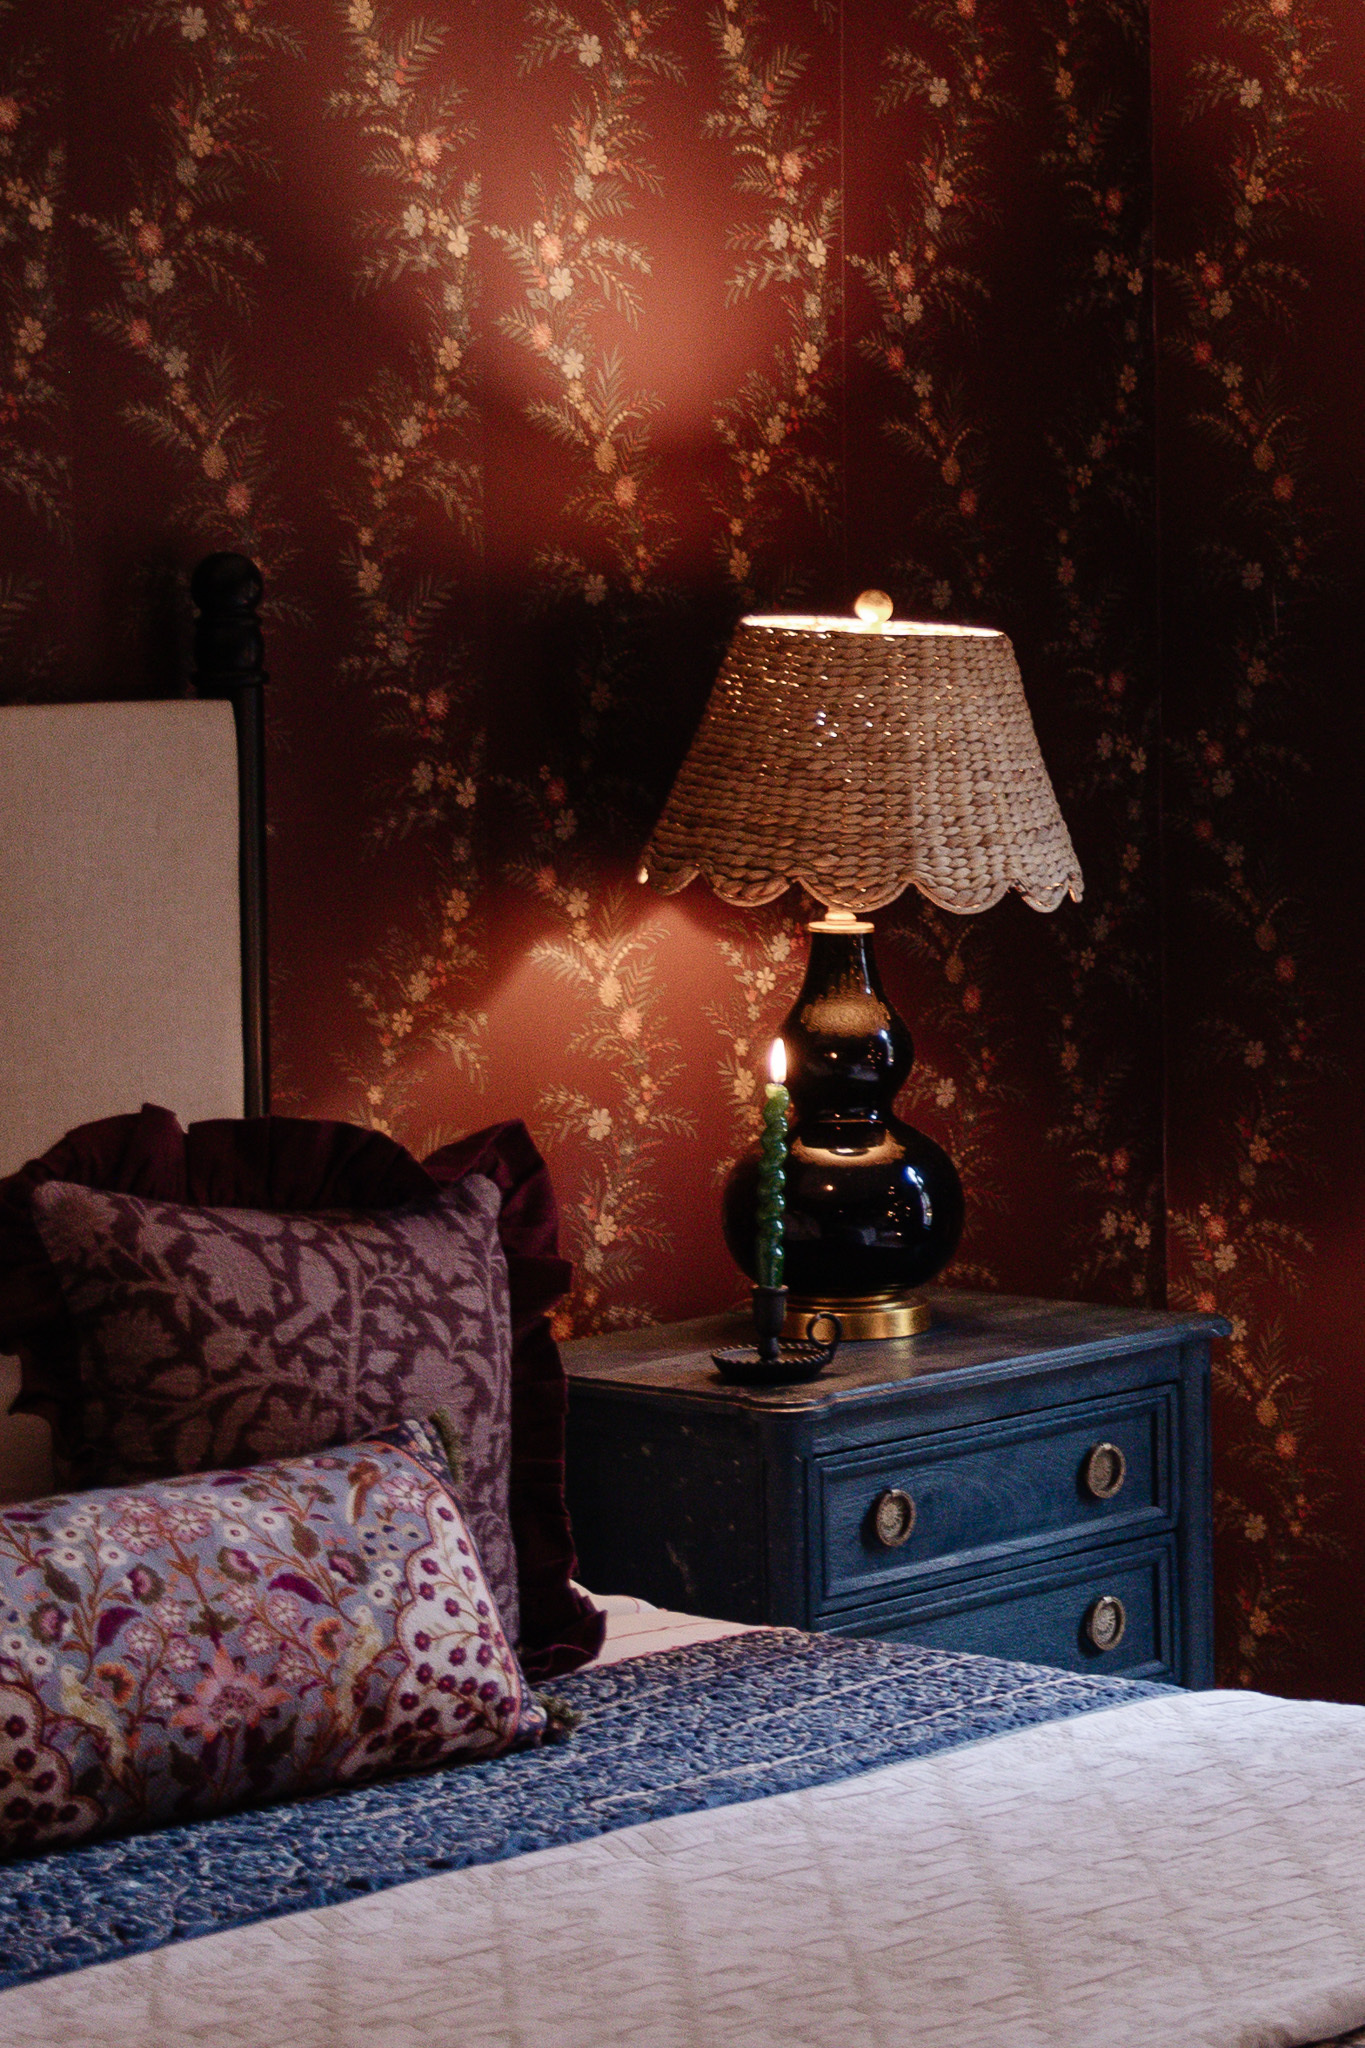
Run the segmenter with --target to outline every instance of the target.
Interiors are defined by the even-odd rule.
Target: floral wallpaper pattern
[[[724,142],[733,164],[735,189],[749,202],[727,230],[726,245],[737,258],[725,284],[728,305],[764,293],[778,300],[787,316],[765,363],[748,368],[737,390],[717,406],[714,425],[727,454],[727,479],[709,497],[718,525],[716,550],[744,605],[794,600],[803,591],[802,577],[773,559],[785,502],[795,497],[811,517],[827,526],[836,519],[839,477],[824,432],[831,420],[831,363],[844,287],[838,258],[841,199],[833,107],[816,103],[811,92],[812,51],[777,41],[760,9],[726,0],[709,18],[719,73],[716,108],[704,118],[703,132]]]
[[[895,407],[882,428],[917,463],[919,548],[896,565],[916,603],[940,613],[979,615],[998,601],[991,528],[999,519],[981,507],[992,476],[989,402],[961,370],[961,334],[992,290],[974,242],[982,224],[1000,219],[1004,202],[992,176],[992,148],[1002,123],[1019,118],[1019,110],[1001,84],[1010,53],[1003,42],[1007,11],[991,0],[932,0],[915,23],[939,46],[928,56],[897,42],[885,49],[878,113],[897,119],[905,136],[903,198],[891,208],[887,226],[894,245],[883,254],[850,258],[871,287],[880,320],[859,338],[859,351],[897,386]]]
[[[1315,1272],[1351,1245],[1304,1169],[1315,1158],[1351,1214],[1346,1142],[1328,1143],[1352,996],[1294,835],[1309,777],[1329,765],[1321,708],[1347,600],[1341,536],[1359,537],[1321,380],[1350,392],[1365,335],[1341,320],[1340,371],[1313,352],[1320,319],[1351,302],[1320,241],[1360,171],[1347,131],[1365,73],[1361,30],[1339,0],[716,0],[705,7],[542,0],[424,11],[419,0],[130,0],[98,14],[0,9],[0,494],[7,544],[0,617],[5,696],[174,686],[184,642],[182,572],[207,545],[256,554],[269,582],[273,951],[278,1106],[372,1123],[421,1148],[503,1115],[523,1115],[552,1160],[577,1282],[556,1320],[561,1336],[711,1308],[739,1289],[718,1235],[717,1181],[755,1130],[766,1047],[800,984],[803,906],[793,897],[751,915],[639,888],[635,865],[738,613],[756,605],[844,606],[863,584],[884,584],[901,611],[1000,624],[1011,634],[1087,882],[1085,901],[1044,920],[1014,903],[963,921],[906,898],[879,918],[882,973],[919,1042],[904,1109],[955,1153],[970,1203],[956,1278],[1020,1292],[1216,1305],[1236,1326],[1219,1366],[1219,1562],[1225,1674],[1243,1684],[1316,1681],[1351,1530],[1350,1308],[1316,1296]]]
[[[60,96],[52,84],[52,54],[12,2],[0,11],[0,280],[6,316],[5,358],[0,373],[0,485],[6,495],[50,540],[69,539],[71,523],[70,456],[65,444],[69,409],[64,345],[66,144],[61,132]],[[14,696],[26,695],[43,681],[56,659],[51,627],[36,617],[42,578],[17,567],[12,553],[0,578],[0,647]],[[14,646],[19,622],[29,618],[31,638]]]
[[[1072,397],[1048,427],[1046,515],[1053,602],[1046,625],[1045,657],[1065,679],[1076,728],[1059,783],[1067,816],[1088,833],[1084,915],[1052,923],[1065,977],[1065,1001],[1052,1034],[1066,1110],[1048,1135],[1067,1157],[1073,1186],[1086,1191],[1069,1234],[1068,1286],[1083,1295],[1098,1291],[1139,1300],[1160,1299],[1164,1270],[1162,1133],[1148,1112],[1160,1089],[1161,1010],[1153,963],[1159,959],[1157,804],[1160,760],[1152,460],[1151,218],[1143,193],[1150,140],[1145,108],[1116,98],[1111,80],[1145,45],[1145,8],[1136,0],[1045,0],[1040,10],[1053,121],[1043,161],[1071,237],[1060,280],[1059,329]]]
[[[567,75],[565,118],[552,131],[557,172],[533,174],[532,193],[538,216],[527,226],[488,228],[520,279],[521,301],[498,317],[501,329],[543,366],[544,379],[527,402],[527,413],[543,433],[575,452],[565,510],[583,526],[605,537],[604,564],[591,570],[577,553],[542,546],[535,560],[546,587],[578,590],[590,605],[602,605],[609,594],[605,566],[636,596],[644,592],[668,547],[671,520],[654,485],[649,422],[660,402],[654,393],[633,386],[623,359],[621,330],[638,326],[642,306],[640,281],[652,273],[648,251],[611,229],[631,209],[633,193],[658,191],[660,175],[647,157],[643,115],[655,82],[679,78],[678,64],[657,34],[669,10],[609,6],[601,11],[603,37],[558,6],[531,7],[517,68],[522,75],[552,64]]]
[[[1240,0],[1221,15],[1226,45],[1192,65],[1182,115],[1200,134],[1204,159],[1190,245],[1171,245],[1163,262],[1172,399],[1219,481],[1216,501],[1201,500],[1176,526],[1189,566],[1169,577],[1171,615],[1199,670],[1171,725],[1176,867],[1190,896],[1191,968],[1180,1017],[1217,1113],[1201,1113],[1182,1088],[1175,1099],[1192,1122],[1173,1160],[1169,1219],[1173,1298],[1227,1313],[1234,1330],[1216,1376],[1223,1449],[1216,1500],[1227,1645],[1239,1683],[1275,1684],[1291,1672],[1304,1625],[1315,1556],[1330,1540],[1333,1472],[1314,1404],[1320,1370],[1294,1333],[1294,1304],[1311,1283],[1316,1246],[1299,1221],[1332,1040],[1328,997],[1316,970],[1320,939],[1267,814],[1289,821],[1310,762],[1295,747],[1296,708],[1314,686],[1303,641],[1314,600],[1321,601],[1327,527],[1309,396],[1298,377],[1294,346],[1312,283],[1292,254],[1295,231],[1321,204],[1308,147],[1316,115],[1342,105],[1327,11],[1308,0]]]
[[[367,831],[377,849],[411,836],[428,855],[420,890],[405,919],[352,974],[350,995],[367,1028],[367,1044],[346,1062],[353,1118],[389,1131],[409,1105],[415,1056],[436,1056],[467,1080],[482,1074],[486,1018],[476,1006],[477,975],[485,964],[471,831],[484,743],[476,721],[474,657],[455,620],[461,577],[413,565],[409,552],[426,513],[435,508],[446,524],[448,554],[466,578],[482,554],[482,478],[470,352],[476,286],[471,262],[480,196],[467,88],[442,65],[448,31],[362,0],[351,0],[340,10],[345,52],[344,82],[329,95],[326,112],[356,138],[368,203],[354,222],[354,283],[362,304],[402,292],[414,332],[399,359],[381,362],[363,389],[347,394],[334,423],[347,460],[332,497],[355,634],[342,658],[341,674],[368,703],[372,731],[393,750],[372,788]]]
[[[887,579],[906,610],[992,621],[1010,615],[997,558],[1002,531],[990,484],[1006,482],[993,458],[993,412],[981,342],[981,310],[993,296],[981,236],[1004,210],[991,176],[992,148],[1020,110],[1002,83],[1010,61],[1007,13],[991,0],[935,0],[917,22],[928,51],[890,40],[882,53],[876,114],[894,125],[899,163],[883,230],[891,246],[873,256],[850,254],[873,305],[858,338],[859,355],[874,367],[889,406],[877,424],[894,451],[913,522]],[[883,920],[893,957],[914,962],[923,986],[913,1015],[934,1033],[934,1054],[919,1053],[906,1098],[913,1115],[931,1124],[971,1188],[975,1229],[954,1268],[968,1283],[999,1286],[1000,1269],[980,1252],[979,1219],[1001,1215],[1006,1196],[993,1136],[1017,1085],[1011,1081],[1012,1024],[995,919],[958,920],[910,896],[892,907]]]
[[[169,455],[177,489],[171,519],[206,546],[225,532],[269,574],[278,575],[286,563],[288,522],[277,498],[265,427],[270,404],[239,364],[238,335],[251,316],[266,258],[259,240],[239,224],[237,210],[248,180],[278,176],[278,161],[263,120],[259,89],[267,67],[301,53],[297,34],[265,0],[233,7],[180,6],[176,0],[145,0],[112,20],[117,43],[165,54],[166,70],[144,153],[113,180],[100,211],[77,211],[73,220],[99,250],[112,293],[86,315],[101,339],[130,358],[136,367],[118,411],[125,428]]]

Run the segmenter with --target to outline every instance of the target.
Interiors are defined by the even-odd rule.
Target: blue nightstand
[[[845,1346],[821,1380],[785,1389],[740,1388],[720,1381],[709,1352],[747,1339],[743,1318],[717,1317],[576,1341],[563,1347],[570,1380],[568,1494],[581,1576],[588,1585],[715,1617],[870,1635],[1198,1686],[1212,1683],[1208,1399],[1210,1342],[1228,1328],[1219,1318],[933,1290],[934,1326],[915,1338]]]

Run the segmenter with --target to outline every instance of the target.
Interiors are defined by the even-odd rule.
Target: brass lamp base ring
[[[842,1323],[844,1342],[876,1339],[897,1338],[918,1335],[928,1328],[932,1319],[930,1304],[921,1296],[896,1290],[850,1297],[800,1297],[794,1294],[787,1298],[787,1315],[799,1323],[807,1317],[820,1314],[836,1314]]]

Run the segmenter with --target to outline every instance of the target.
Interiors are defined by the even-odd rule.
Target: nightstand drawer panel
[[[1173,1679],[1178,1669],[1173,1620],[1173,1545],[1169,1540],[1155,1545],[1126,1545],[1112,1551],[1007,1575],[982,1577],[884,1608],[826,1621],[841,1632],[919,1643],[929,1647],[968,1651],[1078,1671]]]
[[[1153,1532],[1174,1522],[1172,1492],[1176,1388],[1160,1384],[1126,1396],[1013,1416],[970,1430],[951,1430],[866,1451],[827,1455],[814,1460],[815,1507],[823,1561],[819,1606],[888,1594],[920,1581],[1016,1561],[1029,1552]]]

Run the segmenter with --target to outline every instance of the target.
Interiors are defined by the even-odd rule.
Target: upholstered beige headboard
[[[77,1124],[155,1103],[176,1111],[182,1121],[244,1114],[249,1028],[244,1035],[240,740],[232,701],[221,697],[199,700],[0,706],[0,1175],[10,1173]],[[35,1418],[5,1414],[18,1386],[16,1362],[0,1359],[0,1499],[32,1496],[48,1482],[47,1431]],[[215,557],[196,574],[195,593],[214,629],[200,581],[215,562],[238,564],[228,597],[236,601],[248,571],[247,599],[229,618],[226,688],[247,671],[259,686],[258,575],[241,557]],[[200,646],[200,678],[213,666]]]
[[[0,945],[6,966],[0,989],[0,1173],[9,1173],[75,1124],[158,1101],[188,1117],[241,1115],[244,1095],[237,853],[237,750],[232,706],[226,702],[175,701],[4,707],[0,716]]]

